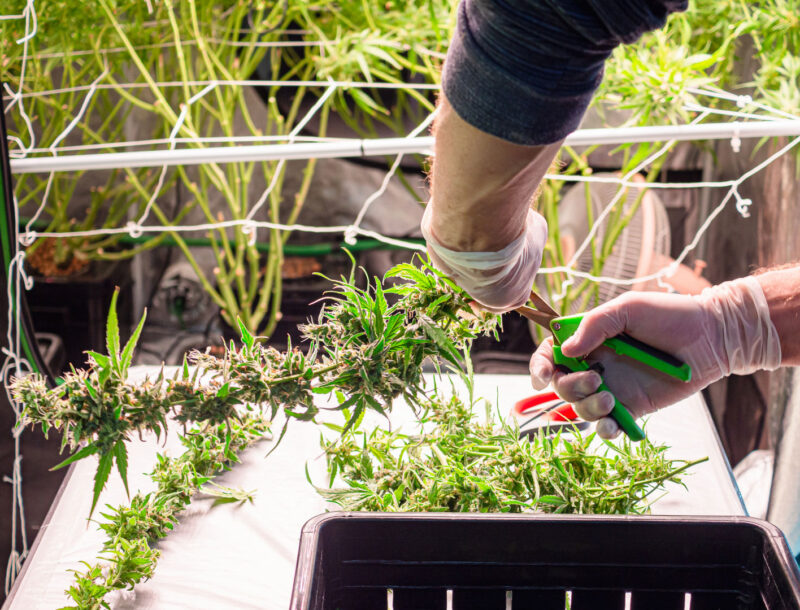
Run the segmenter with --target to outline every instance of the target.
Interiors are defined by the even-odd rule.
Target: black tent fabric
[[[0,393],[0,575],[5,576],[7,563],[13,550],[22,551],[21,527],[24,523],[29,548],[40,529],[65,473],[64,471],[50,472],[49,468],[59,461],[60,437],[51,431],[47,440],[39,430],[25,430],[20,437],[22,492],[24,511],[24,522],[20,518],[19,510],[16,515],[16,540],[12,540],[13,510],[13,488],[10,482],[13,475],[15,458],[14,430],[16,417],[5,388]],[[7,316],[11,305],[9,297],[9,268],[17,253],[16,224],[7,139],[3,103],[0,97],[0,237],[0,255],[3,263],[0,267],[0,346],[10,350],[7,339],[9,319],[14,320],[14,316]],[[38,349],[23,289],[19,299],[19,311],[13,313],[20,318],[20,333],[19,342],[23,356],[34,369],[52,379]],[[0,603],[6,598],[4,588],[0,586]]]

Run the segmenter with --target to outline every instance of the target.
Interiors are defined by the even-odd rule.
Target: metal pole
[[[11,160],[12,173],[47,173],[52,172],[202,164],[212,162],[220,163],[321,158],[338,158],[420,153],[429,155],[433,148],[433,136],[411,138],[349,139],[322,142],[263,145],[220,146],[199,148],[67,155],[50,157],[35,157]],[[800,136],[800,120],[776,120],[744,123],[731,122],[691,125],[589,129],[579,130],[567,137],[566,144],[573,146],[610,145],[637,142],[680,141],[787,136]]]

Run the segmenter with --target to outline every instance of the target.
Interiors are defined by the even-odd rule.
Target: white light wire
[[[723,211],[730,200],[738,195],[737,187],[757,173],[761,171],[795,147],[800,143],[800,137],[793,140],[737,179],[718,205],[709,215],[697,230],[691,242],[687,244],[676,259],[668,266],[654,273],[629,279],[622,279],[605,276],[598,276],[582,272],[567,266],[558,266],[539,269],[539,273],[546,274],[562,273],[575,278],[586,279],[594,282],[611,284],[619,286],[628,286],[670,276],[675,273],[678,267],[697,246],[700,240],[718,215]]]
[[[21,289],[30,289],[32,281],[24,271],[23,264],[25,253],[20,250],[9,265],[7,285],[7,297],[9,305],[7,313],[7,332],[6,336],[7,346],[2,348],[5,359],[0,370],[0,380],[15,416],[15,427],[12,434],[14,442],[14,457],[11,476],[3,475],[3,482],[12,484],[11,550],[6,568],[4,591],[7,596],[21,568],[21,565],[28,553],[28,546],[22,489],[21,453],[21,426],[22,406],[15,401],[11,393],[9,381],[14,376],[18,376],[31,371],[31,366],[21,355],[21,319],[19,314],[21,305]],[[22,549],[17,551],[18,538]]]
[[[584,252],[590,245],[605,219],[613,210],[616,205],[625,194],[625,188],[619,188],[612,199],[606,206],[595,221],[584,241],[576,250],[571,259],[567,264],[567,267],[573,267]],[[623,176],[623,181],[629,181],[652,163],[669,152],[676,142],[675,140],[670,140],[654,153],[647,157]],[[699,123],[706,117],[708,113],[702,113],[690,123],[695,124]]]
[[[21,375],[33,368],[22,356],[21,341],[21,324],[22,288],[30,289],[32,282],[25,272],[23,265],[25,253],[20,250],[9,264],[7,284],[7,299],[8,303],[6,345],[1,350],[5,357],[0,372],[0,380],[15,416],[15,425],[13,433],[14,453],[11,476],[3,474],[2,482],[12,485],[10,552],[6,567],[4,583],[4,592],[7,597],[29,552],[22,487],[22,475],[21,420],[22,406],[15,401],[10,391],[9,374]],[[28,148],[17,138],[22,155],[26,149],[34,147],[36,142],[31,120],[25,110],[21,95],[23,91],[28,58],[29,41],[36,35],[38,23],[34,0],[27,0],[22,15],[25,21],[25,35],[15,42],[23,45],[18,91],[14,92],[4,83],[6,91],[12,94],[11,107],[18,103],[20,115],[30,136]],[[15,200],[11,203],[14,211],[11,232],[15,246],[19,237],[19,210]]]
[[[337,44],[334,40],[303,40],[255,41],[236,41],[210,37],[206,41],[215,45],[232,47],[263,48],[292,48],[333,46]],[[418,53],[439,59],[445,59],[446,54],[434,51],[421,46],[412,47],[409,45],[382,40],[372,42],[377,48],[384,47],[404,51],[414,51]],[[153,44],[132,46],[134,51],[173,48],[179,46],[195,46],[199,43],[194,40],[180,40]],[[70,51],[69,56],[74,57],[99,54],[104,55],[127,52],[130,50],[126,47],[110,47],[98,49]],[[34,54],[29,57],[34,60],[49,59],[57,59],[66,57],[66,53],[52,52]],[[14,18],[22,18],[21,14]],[[4,20],[1,15],[0,20]]]
[[[249,136],[210,136],[171,138],[161,138],[116,142],[107,142],[91,144],[66,145],[58,148],[59,152],[72,151],[79,151],[102,150],[118,148],[128,148],[150,146],[157,144],[168,144],[172,142],[176,144],[219,143],[244,143],[267,142],[286,142],[287,135],[251,135]],[[311,136],[297,136],[294,141],[311,142],[331,142],[340,141],[345,138]],[[46,148],[33,148],[28,151],[30,155],[45,153],[51,153],[51,147]],[[9,136],[10,140],[14,136]]]
[[[708,87],[703,89],[693,88],[689,88],[688,91],[693,94],[715,98],[733,102],[740,108],[751,106],[786,119],[794,120],[798,120],[798,116],[754,100],[748,95],[741,95],[733,94],[717,88],[712,87]]]
[[[254,229],[261,229],[305,232],[319,234],[343,234],[352,225],[328,226],[317,226],[298,224],[287,224],[264,221],[242,219],[190,225],[180,225],[172,226],[156,225],[138,226],[137,230],[142,233],[154,234],[165,233],[183,233],[206,232],[211,230],[237,227],[243,227],[250,231]],[[112,228],[66,232],[30,231],[33,239],[42,238],[91,237],[130,234],[130,227]],[[358,228],[356,234],[388,244],[422,252],[426,251],[424,247],[417,243],[382,235],[374,231]],[[30,239],[24,236],[19,239]]]
[[[28,148],[35,147],[36,139],[31,120],[24,108],[23,99],[23,92],[28,59],[28,42],[36,33],[38,26],[37,18],[33,0],[28,0],[23,13],[25,20],[25,35],[15,42],[23,45],[23,51],[22,55],[18,90],[14,92],[7,83],[3,83],[5,89],[10,96],[9,102],[5,106],[5,113],[8,113],[15,104],[19,104],[19,113],[27,129],[30,139],[30,143],[26,147],[18,138],[17,140],[21,146],[21,150],[15,152],[23,157]]]

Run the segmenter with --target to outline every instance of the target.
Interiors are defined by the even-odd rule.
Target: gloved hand
[[[421,223],[422,233],[426,241],[430,258],[436,267],[451,278],[485,309],[493,313],[503,313],[525,304],[528,299],[535,275],[540,266],[547,236],[546,220],[539,214],[529,208],[522,234],[501,250],[496,252],[464,252],[452,250],[442,245],[432,233],[431,224],[432,205],[428,204]]]
[[[713,287],[696,296],[643,292],[629,292],[586,313],[577,332],[561,345],[563,354],[570,357],[589,356],[588,361],[602,364],[602,380],[636,419],[678,401],[729,374],[747,374],[761,369],[772,370],[781,365],[781,350],[778,333],[770,318],[767,302],[759,282],[752,276]],[[577,413],[586,420],[598,420],[597,431],[602,438],[612,438],[619,433],[619,426],[609,415],[614,405],[613,396],[607,392],[595,393],[601,382],[601,375],[593,370],[566,374],[556,370],[553,362],[552,338],[542,343],[531,358],[530,369],[534,388],[543,389],[551,380],[558,396],[574,405]],[[675,356],[692,367],[692,379],[687,383],[662,374],[632,359],[618,355],[600,344],[605,340],[623,332]]]

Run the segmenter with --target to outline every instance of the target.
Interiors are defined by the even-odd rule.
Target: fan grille
[[[632,217],[617,239],[599,274],[595,274],[623,280],[630,280],[648,273],[654,255],[669,256],[671,239],[669,223],[665,207],[659,198],[651,191],[645,191]],[[568,190],[559,205],[559,228],[562,239],[578,248],[590,234],[586,184],[577,184]],[[610,217],[627,215],[637,203],[637,199],[642,192],[639,188],[627,188],[615,210],[601,222],[595,235],[594,243],[598,253],[605,240]],[[612,183],[593,182],[588,185],[588,195],[591,204],[592,218],[596,220],[617,194],[620,186]],[[607,301],[628,290],[632,287],[600,281],[596,298],[585,304],[580,298],[569,305],[571,314]],[[577,260],[577,271],[593,274],[593,252],[590,244]],[[619,177],[609,173],[598,173],[597,177]]]

